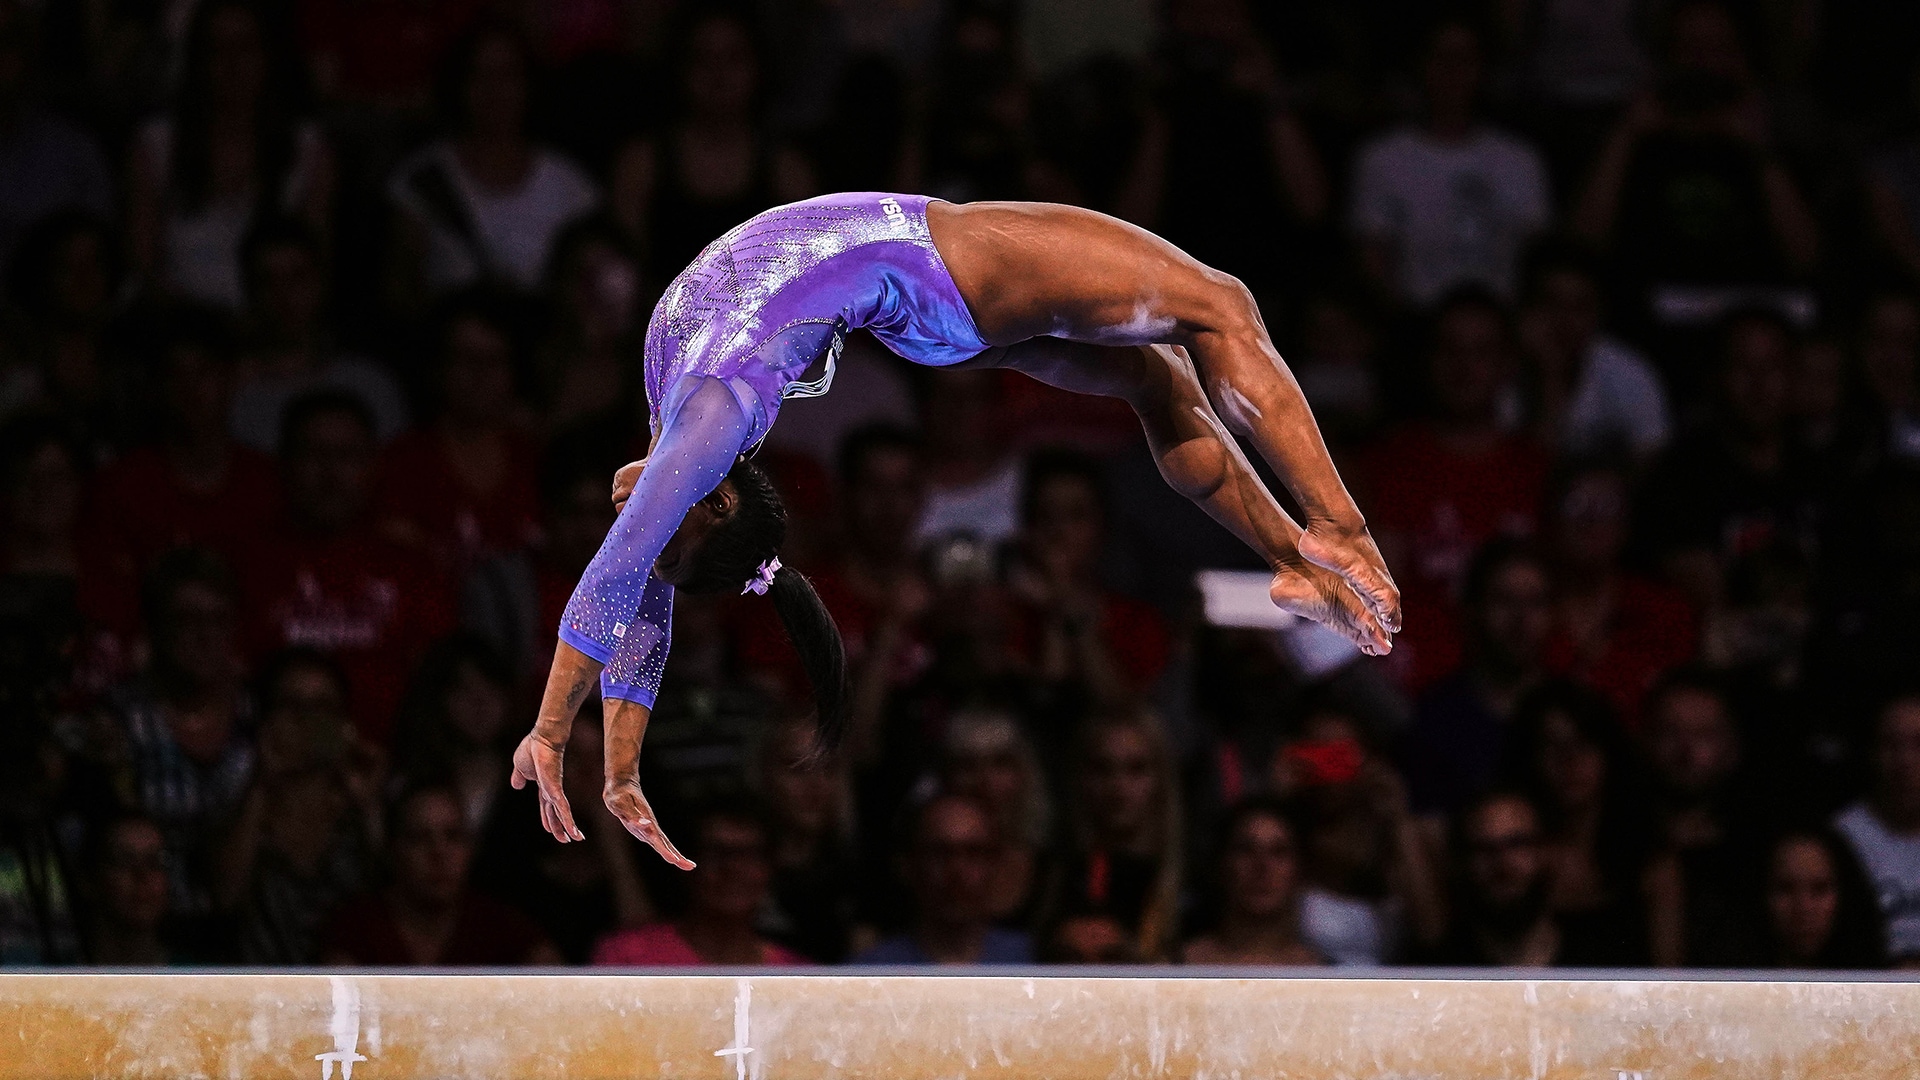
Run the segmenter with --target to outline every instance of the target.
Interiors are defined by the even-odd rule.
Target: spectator
[[[1423,814],[1453,814],[1491,781],[1509,735],[1511,718],[1521,698],[1544,679],[1543,650],[1552,625],[1551,583],[1545,562],[1531,547],[1516,541],[1497,541],[1480,550],[1468,572],[1463,604],[1469,641],[1464,664],[1421,697],[1402,755],[1414,809]]]
[[[1342,457],[1365,437],[1371,435],[1381,419],[1385,402],[1380,384],[1378,337],[1370,312],[1359,297],[1326,290],[1309,297],[1302,310],[1299,349],[1288,361],[1335,456]]]
[[[348,713],[348,687],[337,665],[320,653],[295,648],[274,655],[262,671],[258,768],[219,851],[214,896],[219,909],[233,913],[237,955],[245,963],[286,965],[318,961],[324,920],[331,908],[370,881],[384,832],[379,796],[385,773],[383,756],[355,736]]]
[[[1851,805],[1835,820],[1835,827],[1847,840],[1871,880],[1887,931],[1887,950],[1898,966],[1912,966],[1920,956],[1920,697],[1909,695],[1895,698],[1880,711],[1873,745],[1873,785],[1867,797]]]
[[[1712,424],[1675,442],[1654,464],[1643,486],[1638,527],[1643,547],[1671,581],[1685,590],[1711,623],[1726,597],[1727,580],[1739,562],[1776,552],[1813,557],[1822,508],[1823,478],[1789,437],[1787,397],[1789,368],[1795,343],[1793,329],[1777,316],[1753,309],[1730,315],[1721,329],[1716,399]]]
[[[1038,959],[1043,963],[1083,965],[1139,964],[1133,940],[1126,927],[1110,915],[1095,913],[1069,915],[1057,923],[1045,934]]]
[[[1777,969],[1850,970],[1883,968],[1887,965],[1884,927],[1872,886],[1847,841],[1828,827],[1788,828],[1766,848],[1761,877],[1742,927],[1746,932],[1733,948],[1702,957],[1702,963],[1716,967],[1761,967]]]
[[[453,300],[440,321],[434,367],[434,417],[431,425],[400,436],[385,452],[374,497],[375,511],[389,539],[427,554],[447,570],[456,573],[489,556],[521,548],[534,539],[537,527],[536,447],[528,432],[530,418],[515,393],[514,337],[495,312],[500,306],[480,295]]]
[[[84,469],[78,450],[65,438],[63,426],[51,417],[28,415],[0,428],[0,510],[4,510],[4,531],[0,533],[0,623],[33,632],[33,641],[71,650],[82,629],[76,579],[81,566],[76,547]]]
[[[907,932],[887,938],[854,958],[853,963],[872,965],[1017,964],[1033,960],[1032,944],[1025,933],[993,927],[989,911],[996,846],[991,814],[975,800],[955,793],[936,796],[912,812],[902,856],[902,870],[914,898],[914,918]]]
[[[230,571],[218,557],[200,548],[177,548],[160,557],[145,581],[144,604],[150,659],[145,671],[106,696],[104,744],[97,752],[118,779],[124,801],[164,837],[169,906],[176,919],[205,919],[212,911],[213,860],[221,837],[256,779],[257,751],[251,731],[252,712],[242,679],[236,587]]]
[[[1029,458],[1023,480],[1022,519],[1019,553],[1010,574],[1012,591],[1023,609],[1016,630],[1024,640],[1016,644],[1038,679],[1082,692],[1096,706],[1114,708],[1150,691],[1166,665],[1169,645],[1164,623],[1150,606],[1104,589],[1099,579],[1099,562],[1106,545],[1106,495],[1094,462],[1067,451],[1041,452]]]
[[[1253,964],[1285,966],[1322,965],[1328,960],[1300,939],[1300,831],[1283,805],[1256,799],[1231,808],[1222,827],[1218,870],[1221,908],[1218,924],[1211,932],[1186,942],[1180,949],[1181,962],[1198,965],[1230,965]]]
[[[773,870],[769,856],[769,829],[757,808],[736,805],[713,807],[696,818],[690,850],[696,865],[689,878],[691,903],[681,919],[623,931],[602,940],[594,949],[593,964],[600,966],[654,966],[721,965],[781,966],[805,963],[804,959],[756,933],[754,922],[767,900]]]
[[[641,875],[638,843],[612,816],[604,804],[604,732],[596,709],[587,709],[577,718],[566,747],[565,792],[587,842],[556,845],[540,825],[537,791],[503,792],[474,853],[474,888],[530,916],[568,964],[588,964],[597,942],[613,932],[649,923],[656,908]]]
[[[724,7],[689,14],[670,53],[680,65],[674,73],[674,113],[657,136],[634,140],[621,149],[612,168],[610,203],[613,213],[641,242],[654,283],[662,285],[680,272],[711,240],[767,207],[808,197],[814,184],[803,158],[782,146],[758,122],[762,59],[750,25],[742,16]]]
[[[430,643],[446,631],[450,613],[438,569],[378,535],[368,513],[374,442],[373,421],[359,398],[339,391],[319,390],[297,399],[288,406],[281,457],[285,507],[260,544],[241,560],[240,577],[253,624],[251,636],[260,652],[291,645],[314,647],[337,657],[354,685],[352,716],[359,732],[380,745],[387,741],[406,678]]]
[[[30,654],[30,646],[57,647],[60,641],[41,624],[30,637],[20,627],[0,624],[5,636],[0,654],[7,662],[6,676],[0,683],[0,801],[0,966],[48,966],[83,962],[75,889],[84,880],[70,865],[55,829],[66,761],[53,740],[45,682],[52,682],[39,669],[47,660]]]
[[[1534,149],[1514,136],[1487,126],[1477,111],[1483,76],[1483,45],[1477,30],[1463,22],[1445,19],[1429,34],[1420,63],[1426,113],[1422,125],[1402,127],[1363,146],[1355,167],[1352,226],[1358,238],[1363,267],[1395,299],[1425,308],[1461,284],[1479,284],[1508,299],[1514,295],[1520,255],[1529,238],[1549,225],[1552,210],[1544,164]]]
[[[1496,790],[1467,804],[1458,822],[1455,859],[1457,892],[1453,922],[1445,938],[1425,957],[1424,962],[1448,966],[1557,967],[1623,967],[1643,962],[1624,945],[1621,929],[1604,921],[1556,917],[1549,906],[1552,886],[1548,864],[1542,854],[1543,835],[1537,810],[1526,796]]]
[[[90,613],[117,631],[131,632],[137,617],[138,583],[160,556],[171,548],[190,545],[206,549],[232,565],[259,537],[263,511],[278,502],[278,482],[271,458],[231,438],[227,424],[233,377],[231,346],[218,315],[209,310],[179,310],[162,325],[157,352],[160,371],[161,441],[135,449],[103,469],[89,493],[82,532]]]
[[[948,722],[943,750],[942,789],[973,798],[994,813],[997,855],[991,883],[990,916],[1002,926],[1021,926],[1030,923],[1044,874],[1043,856],[1051,843],[1051,809],[1046,780],[1033,747],[1010,713],[977,709],[958,711]]]
[[[8,350],[16,355],[0,359],[0,418],[38,407],[56,413],[93,458],[104,456],[143,434],[139,374],[116,361],[107,336],[119,280],[112,236],[100,220],[81,210],[51,213],[20,235],[8,267],[8,295],[18,310]]]
[[[1141,154],[1160,158],[1133,162],[1120,197],[1122,215],[1158,231],[1208,265],[1234,268],[1258,293],[1277,285],[1302,283],[1310,272],[1293,266],[1319,261],[1310,256],[1331,202],[1330,182],[1322,158],[1290,96],[1287,78],[1261,32],[1252,5],[1243,0],[1181,0],[1167,5],[1163,63],[1166,76],[1160,111],[1138,142]],[[1302,259],[1272,259],[1272,251],[1300,251]],[[1221,214],[1218,207],[1235,207],[1235,213]]]
[[[92,848],[87,864],[90,920],[87,936],[87,960],[93,965],[111,967],[165,966],[178,961],[165,933],[169,904],[167,845],[158,825],[139,816],[124,816],[93,825]]]
[[[757,793],[768,808],[769,846],[773,869],[768,906],[760,922],[770,937],[815,963],[840,963],[848,956],[854,912],[855,860],[853,806],[842,757],[817,754],[811,720],[793,716],[765,728],[756,757]]]
[[[394,759],[397,775],[414,784],[442,783],[459,793],[469,830],[479,836],[505,791],[516,733],[510,719],[514,704],[508,670],[483,641],[462,634],[442,639],[429,650],[415,672],[399,710],[394,737]]]
[[[456,791],[432,787],[405,792],[394,804],[386,889],[348,901],[333,917],[323,937],[322,958],[329,965],[380,966],[505,966],[557,964],[560,956],[524,914],[470,890],[468,879],[473,841]]]
[[[1427,380],[1436,407],[1432,418],[1405,424],[1385,436],[1360,463],[1367,497],[1362,506],[1403,591],[1406,630],[1396,642],[1396,664],[1412,689],[1420,689],[1455,665],[1461,648],[1453,607],[1473,552],[1495,537],[1532,534],[1547,470],[1546,458],[1530,441],[1505,431],[1500,414],[1501,391],[1511,368],[1514,342],[1505,308],[1484,291],[1464,291],[1444,301],[1434,316]]]
[[[920,186],[933,195],[955,201],[1026,197],[1037,178],[1030,131],[1030,89],[1018,50],[1016,22],[1011,10],[976,4],[956,11],[934,71],[926,122],[925,178]]]
[[[1535,399],[1536,427],[1540,442],[1576,456],[1623,455],[1640,462],[1648,459],[1667,442],[1672,428],[1664,385],[1652,365],[1631,347],[1603,332],[1603,299],[1597,267],[1573,249],[1549,249],[1539,255],[1531,271],[1526,308],[1521,316],[1519,337]]]
[[[640,260],[628,237],[604,216],[598,215],[573,223],[556,237],[544,277],[553,310],[552,326],[536,357],[536,387],[546,429],[555,431],[617,411],[637,395],[646,322]]]
[[[1162,960],[1174,950],[1182,912],[1184,867],[1179,795],[1173,764],[1156,719],[1146,714],[1124,714],[1090,720],[1082,732],[1071,768],[1073,784],[1068,814],[1068,849],[1058,865],[1058,882],[1051,890],[1055,910],[1107,912],[1129,929],[1136,954],[1147,960]]]
[[[399,239],[390,291],[404,307],[417,307],[421,300],[487,282],[513,292],[530,292],[540,283],[556,237],[569,222],[593,210],[600,198],[591,180],[563,156],[532,141],[528,131],[533,59],[522,37],[501,25],[483,24],[469,31],[447,54],[441,92],[443,136],[401,162],[388,184],[388,195],[398,209]]]
[[[544,678],[551,663],[560,616],[581,574],[598,549],[615,518],[607,484],[612,465],[573,438],[552,447],[540,464],[537,480],[541,514],[538,541],[521,550],[503,553],[478,565],[468,575],[462,586],[462,623],[485,640],[494,651],[510,663],[516,687]]]
[[[1811,269],[1821,247],[1818,226],[1797,183],[1774,149],[1773,122],[1730,11],[1715,0],[1688,0],[1669,13],[1665,77],[1630,104],[1610,134],[1572,216],[1574,227],[1586,240],[1609,249],[1636,282],[1656,285],[1773,281]]]
[[[1653,784],[1654,856],[1647,875],[1650,950],[1655,964],[1666,967],[1695,962],[1698,956],[1712,951],[1712,941],[1739,911],[1742,869],[1752,864],[1754,833],[1764,831],[1755,819],[1761,808],[1746,798],[1742,786],[1743,744],[1727,697],[1718,680],[1708,674],[1683,670],[1668,674],[1648,696],[1645,737]]]
[[[1323,706],[1310,712],[1295,739],[1282,746],[1272,761],[1272,790],[1292,800],[1296,807],[1289,819],[1300,862],[1299,935],[1304,945],[1325,962],[1344,965],[1378,965],[1399,959],[1407,940],[1432,941],[1443,931],[1445,896],[1398,773],[1364,744],[1358,723],[1339,711]]]
[[[299,217],[319,236],[330,234],[335,165],[321,129],[299,118],[298,81],[302,65],[285,55],[269,11],[251,0],[224,0],[197,5],[188,28],[176,99],[170,112],[142,126],[133,144],[129,173],[128,242],[133,268],[162,292],[237,310],[244,300],[241,254],[242,237],[254,215],[279,211]]]
[[[258,222],[242,240],[240,256],[245,279],[251,337],[235,375],[231,423],[235,438],[269,454],[280,448],[284,410],[293,399],[317,389],[331,389],[355,395],[371,413],[379,441],[389,441],[407,426],[407,405],[397,382],[385,369],[365,359],[339,350],[331,339],[327,323],[328,307],[327,271],[319,235],[298,219],[271,216]]]
[[[1624,557],[1629,534],[1631,479],[1624,467],[1599,461],[1567,465],[1552,486],[1545,508],[1548,551],[1553,563],[1554,627],[1545,647],[1545,666],[1600,691],[1630,729],[1638,726],[1640,702],[1662,672],[1692,660],[1698,643],[1693,607],[1678,589],[1630,570]]]
[[[1550,888],[1547,907],[1559,918],[1595,921],[1618,928],[1622,948],[1634,955],[1644,955],[1646,913],[1641,879],[1654,842],[1646,810],[1647,795],[1636,758],[1606,702],[1596,694],[1564,681],[1553,681],[1531,692],[1519,705],[1498,775],[1504,784],[1531,797],[1541,824],[1540,855],[1546,865]]]
[[[94,138],[81,129],[39,107],[32,90],[39,65],[37,27],[16,0],[0,4],[0,265],[7,262],[30,225],[59,210],[80,210],[104,220],[114,209],[115,195],[104,156]]]
[[[1008,445],[996,422],[999,372],[980,370],[952,371],[919,371],[922,381],[918,386],[924,472],[928,481],[924,506],[915,537],[922,544],[946,535],[965,532],[992,546],[1009,539],[1018,531],[1022,475],[1021,462],[1007,453]]]

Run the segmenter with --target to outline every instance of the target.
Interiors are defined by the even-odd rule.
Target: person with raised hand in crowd
[[[240,247],[249,223],[264,212],[296,215],[320,237],[330,236],[335,183],[334,158],[321,128],[299,116],[301,64],[286,54],[286,21],[274,7],[249,0],[221,0],[195,5],[187,29],[176,98],[170,111],[142,126],[133,142],[129,169],[127,235],[132,267],[164,295],[185,297],[237,311],[245,300]]]
[[[142,598],[149,656],[145,670],[106,694],[92,755],[115,780],[123,802],[161,832],[164,841],[170,909],[176,920],[204,920],[213,913],[214,860],[224,833],[255,780],[258,759],[239,637],[241,616],[234,578],[221,558],[203,549],[182,547],[162,555],[145,578]]]
[[[1920,965],[1920,695],[1907,694],[1894,697],[1879,710],[1871,750],[1873,784],[1867,796],[1847,807],[1834,821],[1835,828],[1848,841],[1871,881],[1886,928],[1888,953],[1900,967]]]
[[[1280,747],[1270,763],[1271,791],[1289,800],[1299,863],[1298,934],[1307,947],[1327,962],[1344,965],[1377,965],[1401,959],[1409,942],[1431,942],[1444,931],[1445,890],[1397,769],[1369,748],[1358,721],[1325,701],[1310,706],[1294,737]]]
[[[181,961],[168,933],[169,897],[168,846],[157,823],[137,815],[119,815],[91,824],[83,862],[87,873],[85,893],[89,918],[85,933],[87,958],[91,965],[107,967],[138,967],[167,966]]]
[[[239,254],[247,303],[240,354],[233,376],[231,425],[235,439],[270,454],[280,449],[285,407],[303,394],[329,388],[357,396],[372,416],[377,437],[383,443],[397,436],[408,424],[407,400],[394,376],[377,363],[339,347],[330,324],[329,266],[322,237],[308,222],[288,215],[269,215],[254,222],[241,241]]]
[[[1603,693],[1627,728],[1637,728],[1641,702],[1661,673],[1693,660],[1699,643],[1695,612],[1685,593],[1665,582],[1637,571],[1626,558],[1631,526],[1632,475],[1624,462],[1601,460],[1564,462],[1550,486],[1542,515],[1553,578],[1553,628],[1545,647],[1545,666]]]
[[[352,899],[335,912],[322,934],[321,961],[332,966],[540,966],[558,964],[560,956],[526,915],[471,889],[469,881],[474,835],[468,826],[458,792],[433,786],[404,791],[393,805],[384,889]]]
[[[673,966],[696,965],[785,966],[806,963],[801,957],[761,935],[754,924],[766,904],[773,870],[770,854],[771,830],[761,809],[753,803],[723,803],[703,809],[694,819],[689,850],[695,864],[688,882],[689,904],[680,918],[621,931],[599,941],[591,961],[597,966]]]
[[[443,135],[401,162],[388,182],[387,195],[399,212],[389,280],[389,298],[403,310],[417,310],[434,297],[478,284],[490,284],[510,292],[529,293],[541,283],[556,238],[568,223],[593,211],[601,199],[591,179],[564,156],[534,141],[530,132],[535,59],[525,39],[507,24],[483,21],[469,30],[445,54],[439,92]]]
[[[389,539],[428,555],[454,576],[485,558],[524,547],[537,537],[538,505],[534,467],[537,456],[530,413],[516,393],[516,336],[501,316],[499,298],[477,293],[450,298],[437,317],[431,380],[433,413],[429,424],[399,437],[384,452],[375,484],[373,512]]]
[[[1181,945],[1179,956],[1183,963],[1205,966],[1251,964],[1281,966],[1323,965],[1329,961],[1302,939],[1300,906],[1301,832],[1285,803],[1254,798],[1231,807],[1221,828],[1218,856],[1218,918],[1212,930]]]
[[[1021,640],[1017,645],[1037,679],[1059,688],[1093,708],[1117,709],[1150,691],[1166,666],[1170,645],[1161,616],[1148,605],[1106,589],[1100,580],[1100,564],[1107,538],[1107,498],[1096,463],[1071,451],[1042,451],[1028,458],[1022,482],[1022,529],[1008,580],[1022,616],[1014,627]]]
[[[321,931],[331,908],[370,882],[384,839],[384,813],[380,802],[385,773],[385,757],[355,735],[349,712],[349,687],[338,665],[323,654],[294,647],[269,658],[259,676],[258,762],[252,780],[215,857],[214,896],[217,909],[232,914],[233,952],[245,963],[279,965],[309,964],[320,959]]]
[[[1540,852],[1550,880],[1548,907],[1564,924],[1578,923],[1591,936],[1612,935],[1626,955],[1645,956],[1648,924],[1642,877],[1655,845],[1644,777],[1637,755],[1604,698],[1565,680],[1553,680],[1532,691],[1519,703],[1497,776],[1499,784],[1531,797],[1540,823]]]
[[[1508,308],[1484,289],[1467,288],[1444,299],[1431,319],[1427,358],[1427,386],[1433,406],[1431,415],[1389,431],[1362,459],[1363,505],[1383,553],[1403,589],[1407,629],[1396,638],[1393,664],[1410,690],[1418,692],[1446,673],[1459,660],[1462,644],[1455,606],[1474,553],[1492,538],[1532,534],[1549,465],[1547,456],[1527,438],[1509,431],[1502,414],[1503,389],[1510,378],[1515,350]]]
[[[104,468],[90,487],[83,525],[84,571],[89,614],[117,632],[131,632],[138,618],[139,582],[165,552],[177,546],[196,545],[232,564],[260,535],[263,515],[279,498],[279,484],[271,458],[235,440],[227,430],[233,380],[232,342],[222,316],[210,309],[188,307],[173,310],[159,326],[154,354],[159,372],[159,441],[132,450]]]
[[[760,923],[770,937],[816,963],[841,963],[849,953],[855,910],[856,839],[852,797],[842,752],[820,753],[811,720],[791,715],[764,726],[754,759],[754,789],[768,811],[769,851],[773,869],[769,900]]]
[[[358,731],[377,744],[386,744],[406,679],[428,647],[449,628],[452,613],[443,576],[431,562],[381,536],[370,513],[375,428],[362,399],[340,390],[317,390],[294,400],[287,406],[281,457],[283,508],[260,542],[240,559],[238,568],[255,647],[260,653],[287,646],[311,646],[338,659],[353,686],[352,716]]]
[[[1390,132],[1363,146],[1356,162],[1351,222],[1364,268],[1383,290],[1401,303],[1429,307],[1461,284],[1479,284],[1504,298],[1515,296],[1522,253],[1529,239],[1549,225],[1553,211],[1544,163],[1537,151],[1523,140],[1487,125],[1480,112],[1486,52],[1480,31],[1458,18],[1440,20],[1427,36],[1419,64],[1426,113],[1421,123]]]
[[[1491,781],[1510,732],[1515,709],[1525,694],[1545,679],[1544,648],[1552,627],[1552,584],[1547,562],[1530,543],[1500,538],[1480,549],[1467,572],[1462,599],[1468,641],[1464,663],[1420,698],[1411,728],[1405,735],[1400,755],[1415,811],[1424,815],[1452,815]]]
[[[914,899],[907,928],[855,956],[851,963],[862,965],[953,965],[1030,963],[1034,958],[1033,944],[1027,933],[994,927],[990,910],[997,848],[992,814],[974,798],[947,792],[909,809],[900,849],[901,873]]]

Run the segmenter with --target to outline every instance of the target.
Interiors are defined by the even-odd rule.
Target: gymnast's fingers
[[[563,787],[561,757],[557,754],[536,756],[539,785],[544,802],[550,805],[554,821],[558,828],[555,832],[556,837],[563,841],[584,839],[583,835],[576,825]]]
[[[683,870],[693,870],[696,864],[682,854],[656,825],[637,835],[647,843],[669,863]]]

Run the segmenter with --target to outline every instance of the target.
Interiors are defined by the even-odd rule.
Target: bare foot
[[[1286,567],[1276,572],[1270,586],[1270,596],[1274,604],[1283,610],[1329,627],[1349,639],[1364,653],[1371,656],[1385,655],[1392,650],[1391,634],[1385,631],[1361,599],[1339,576],[1315,566]]]
[[[1297,543],[1299,554],[1309,562],[1339,575],[1364,602],[1378,625],[1391,634],[1401,630],[1401,605],[1400,594],[1371,535],[1365,528],[1347,529],[1329,524],[1314,523],[1300,537]]]

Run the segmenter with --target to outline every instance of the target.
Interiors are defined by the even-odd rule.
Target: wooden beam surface
[[[237,974],[0,974],[0,1080],[259,1078],[421,1080],[428,1078],[776,1080],[959,1080],[1169,1078],[1192,1080],[1423,1078],[1427,1080],[1707,1080],[1711,1078],[1912,1078],[1920,1075],[1920,982],[1749,982],[988,976],[481,974],[440,975],[323,973]]]

